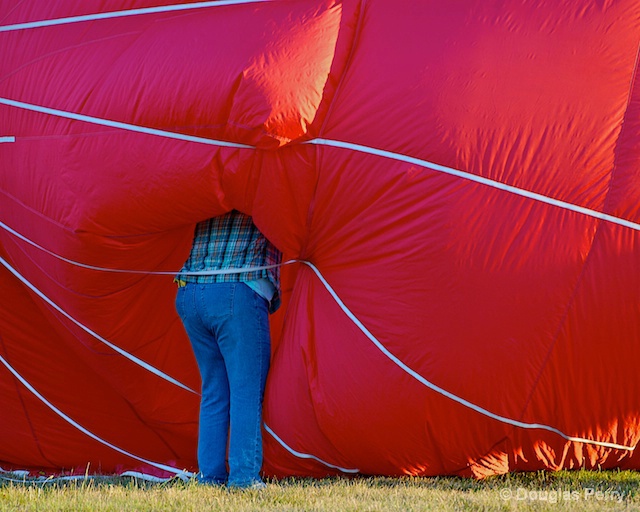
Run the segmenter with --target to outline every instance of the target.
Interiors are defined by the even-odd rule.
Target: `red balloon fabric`
[[[264,412],[265,473],[270,476],[351,474],[484,476],[518,470],[593,468],[640,468],[640,382],[636,376],[640,351],[640,82],[638,71],[640,4],[636,0],[498,1],[322,0],[229,0],[209,2],[162,0],[5,0],[0,6],[0,443],[0,467],[54,473],[139,471],[165,477],[195,471],[199,377],[190,346],[174,308],[173,276],[188,255],[195,222],[235,209],[247,213],[283,254],[283,306],[272,318],[273,349]]]

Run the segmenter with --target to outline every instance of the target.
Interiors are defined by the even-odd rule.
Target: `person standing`
[[[235,211],[197,223],[189,257],[175,279],[178,285],[176,308],[192,346],[202,381],[198,439],[199,482],[241,488],[261,488],[266,487],[260,475],[262,463],[262,405],[271,352],[268,315],[280,306],[279,265],[283,256],[254,225],[251,217]]]

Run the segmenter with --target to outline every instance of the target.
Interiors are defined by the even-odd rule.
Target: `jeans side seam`
[[[259,347],[258,354],[261,364],[260,388],[259,401],[257,411],[257,427],[255,448],[254,463],[259,479],[262,463],[262,434],[261,430],[262,426],[262,416],[263,400],[265,389],[262,380],[262,375],[266,373],[264,366],[264,346],[263,342],[266,338],[267,333],[264,330],[264,326],[261,320],[260,301],[263,299],[258,294],[254,292],[254,309],[255,317],[259,319],[258,323],[259,335]]]

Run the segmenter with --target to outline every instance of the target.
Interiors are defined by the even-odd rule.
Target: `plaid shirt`
[[[253,224],[251,217],[234,210],[227,214],[198,223],[196,227],[191,252],[188,258],[176,279],[187,282],[198,283],[240,282],[267,278],[277,290],[270,304],[270,312],[276,311],[280,304],[280,268],[216,275],[189,275],[190,272],[256,267],[280,264],[282,255]]]

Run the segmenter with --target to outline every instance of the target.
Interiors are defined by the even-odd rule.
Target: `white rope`
[[[44,475],[31,476],[29,471],[23,470],[5,471],[0,466],[0,481],[22,484],[35,484],[42,485],[55,484],[63,482],[83,482],[108,481],[113,480],[114,475],[102,475],[90,474],[78,475],[42,476]],[[129,477],[137,480],[141,480],[156,483],[165,483],[177,476],[184,482],[193,476],[189,473],[178,474],[173,477],[168,478],[164,478],[136,471],[126,471],[115,476],[120,477]]]
[[[150,465],[166,471],[172,472],[184,479],[184,477],[190,478],[194,476],[193,474],[183,470],[160,464],[141,458],[122,449],[104,440],[87,430],[61,411],[47,400],[30,384],[0,355],[0,361],[24,386],[58,415],[73,426],[95,440],[121,453]],[[315,456],[299,452],[290,447],[265,423],[263,423],[265,430],[282,446],[289,452],[299,458],[316,460],[326,466],[347,473],[358,473],[359,469],[349,469],[331,464]],[[158,482],[168,480],[162,478],[144,474],[139,472],[128,471],[119,476],[131,476],[137,478]],[[46,481],[57,481],[85,479],[87,476],[67,476],[51,478],[42,477]],[[28,472],[5,471],[0,468],[0,474],[7,473],[18,476],[28,477]],[[1,476],[1,480],[8,480],[18,482],[24,482],[25,480],[12,479],[5,476]]]
[[[408,366],[390,352],[362,323],[348,308],[322,275],[315,265],[305,260],[290,260],[284,264],[299,262],[305,264],[310,267],[342,310],[381,352],[406,372],[427,387],[473,410],[498,421],[526,429],[540,429],[553,432],[570,441],[590,444],[624,450],[634,450],[634,447],[570,436],[551,426],[534,423],[525,423],[498,415],[487,410],[449,392],[432,383]],[[6,267],[35,293],[57,310],[87,332],[129,359],[155,374],[193,393],[197,393],[189,388],[125,351],[114,345],[72,317],[37,289],[14,269],[0,256],[0,263]],[[57,257],[57,255],[34,243],[0,221],[0,226],[27,242]],[[69,263],[88,267],[83,264],[62,258]],[[99,270],[106,270],[99,267],[87,266]],[[176,272],[170,272],[172,276]],[[244,269],[235,269],[239,271]]]
[[[640,230],[640,224],[594,210],[556,199],[537,193],[509,185],[473,174],[420,159],[401,154],[353,143],[318,138],[305,142],[309,144],[320,145],[346,149],[409,163],[461,178],[515,194],[524,197],[606,221],[636,230]]]
[[[33,291],[44,300],[53,307],[75,323],[98,339],[129,359],[144,367],[144,368],[189,391],[194,392],[174,379],[163,374],[163,373],[132,355],[109,342],[73,318],[37,289],[14,269],[0,256],[0,262]],[[86,268],[108,271],[131,272],[126,270],[114,269],[106,269],[87,265],[64,258],[52,252],[30,240],[0,221],[0,226],[19,238],[35,247],[44,251],[49,254],[69,263]],[[289,447],[268,425],[264,424],[265,428],[287,451],[300,458],[308,458],[313,459],[327,466],[341,471],[347,473],[357,473],[359,470],[346,469],[330,464],[315,456],[298,452]],[[229,269],[228,273],[235,272],[246,272],[251,270],[245,269]],[[145,272],[151,274],[169,274],[173,275],[177,272]],[[256,267],[254,269],[271,268],[276,267],[279,265],[270,265],[272,266]],[[190,275],[203,275],[202,271],[193,273],[187,273]],[[291,260],[281,265],[297,262],[297,260]],[[143,271],[132,271],[136,273],[146,273]]]
[[[383,157],[416,165],[478,183],[547,204],[640,231],[640,224],[595,210],[583,207],[534,192],[523,189],[456,169],[413,157],[389,151],[353,143],[320,138],[303,142],[309,144],[340,148]],[[15,107],[70,119],[142,133],[215,146],[230,147],[246,149],[257,149],[253,146],[193,136],[162,130],[135,125],[59,110],[0,97],[0,103]]]
[[[215,146],[249,149],[254,149],[253,146],[194,136],[131,124],[60,110],[13,100],[6,98],[0,98],[0,103],[5,105],[64,118],[135,132],[165,137],[184,141],[193,142]]]
[[[306,459],[311,459],[317,461],[326,466],[340,471],[346,473],[350,473],[352,474],[359,473],[359,469],[349,469],[334,465],[323,460],[313,455],[308,454],[297,451],[292,448],[285,443],[266,423],[263,423],[265,430],[286,450],[290,453],[299,458]]]
[[[348,308],[314,265],[307,261],[300,261],[310,267],[345,314],[386,357],[419,382],[434,391],[460,404],[481,414],[503,423],[525,429],[536,429],[549,431],[559,435],[568,441],[589,444],[622,450],[633,451],[635,447],[571,436],[564,433],[556,428],[547,425],[535,423],[526,423],[499,415],[489,411],[434,384],[412,369],[389,351],[362,323]]]
[[[40,393],[25,379],[0,355],[0,362],[13,374],[15,378],[44,404],[56,414],[68,423],[86,435],[104,445],[122,454],[149,465],[168,472],[173,473],[179,476],[190,478],[194,476],[192,473],[146,459],[131,453],[103,439],[90,431],[78,423],[50,402]]]
[[[15,136],[4,136],[0,137],[0,143],[14,143],[15,141]]]
[[[0,226],[13,235],[50,255],[68,263],[84,268],[101,271],[130,273],[163,275],[167,274],[175,276],[176,272],[133,271],[118,269],[110,269],[88,265],[62,257],[34,242],[11,228],[4,223],[0,221]],[[295,456],[300,458],[313,459],[328,467],[347,473],[359,473],[358,469],[348,469],[330,464],[315,456],[299,452],[289,447],[265,422],[264,426],[266,431],[270,433],[275,440],[289,452]],[[267,266],[237,269],[229,269],[225,271],[210,271],[181,273],[181,275],[208,275],[222,273],[235,273],[274,268],[281,265],[271,265]],[[42,295],[31,286],[30,283],[25,283],[42,298],[77,324],[80,324],[64,312],[47,298]],[[285,265],[297,262],[299,260],[291,260],[281,264]],[[124,352],[131,357],[136,357]]]
[[[122,17],[157,13],[172,12],[204,8],[268,2],[273,0],[221,0],[217,1],[211,1],[153,7],[109,12],[50,19],[0,26],[0,32],[5,32],[50,26],[90,21]]]
[[[606,221],[636,230],[640,230],[640,224],[597,211],[566,202],[469,173],[416,158],[388,151],[352,143],[318,138],[305,142],[309,144],[321,145],[351,150],[413,164],[465,179],[531,199]],[[384,354],[407,373],[429,388],[475,411],[501,422],[525,429],[541,429],[555,433],[570,441],[623,450],[634,450],[634,447],[570,436],[551,426],[534,423],[525,423],[498,415],[455,395],[432,383],[410,368],[387,350],[366,328],[344,304],[314,265],[306,261],[300,261],[310,266],[344,312],[376,346]],[[255,149],[250,146],[185,135],[101,119],[20,102],[0,97],[0,104],[4,104],[57,116],[134,131],[206,144]],[[0,257],[0,263],[7,264]],[[54,306],[66,315],[60,308]]]
[[[147,275],[198,276],[227,275],[233,274],[246,273],[272,269],[298,262],[296,260],[291,260],[278,264],[237,268],[232,268],[216,270],[190,271],[158,271],[142,270],[120,269],[102,267],[86,264],[66,258],[44,247],[28,238],[1,221],[0,222],[0,227],[4,229],[11,234],[32,246],[60,260],[72,265],[91,270],[114,273]]]
[[[118,353],[146,370],[171,383],[194,394],[198,393],[182,383],[146,362],[115,345],[97,333],[74,318],[38,289],[7,262],[4,258],[0,257],[0,263],[33,292],[48,304],[75,324],[89,334]]]

